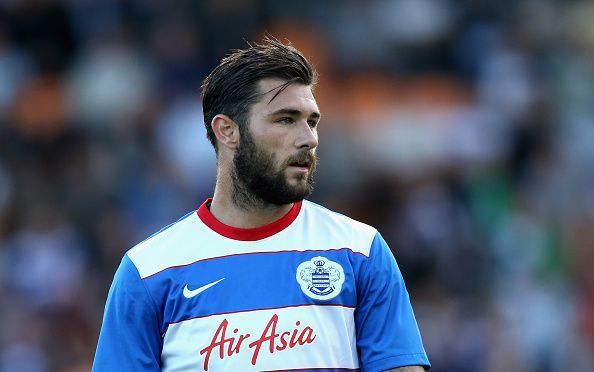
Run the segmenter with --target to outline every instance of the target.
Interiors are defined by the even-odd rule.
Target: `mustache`
[[[316,166],[318,159],[316,155],[313,151],[309,151],[307,150],[296,154],[288,158],[286,162],[287,165],[297,163],[308,163],[309,166],[313,168]]]

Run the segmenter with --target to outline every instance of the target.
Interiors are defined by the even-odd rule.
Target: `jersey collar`
[[[217,220],[210,211],[208,207],[212,201],[212,198],[208,198],[197,210],[197,214],[201,221],[212,230],[221,235],[231,239],[245,241],[254,241],[263,239],[273,235],[287,228],[298,216],[302,205],[302,201],[295,202],[289,212],[279,219],[269,224],[255,228],[240,228],[227,225]]]

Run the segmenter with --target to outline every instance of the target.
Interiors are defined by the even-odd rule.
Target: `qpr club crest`
[[[324,257],[318,256],[304,262],[297,266],[296,279],[305,295],[314,299],[321,300],[328,300],[337,296],[340,292],[345,279],[343,268],[339,264]]]

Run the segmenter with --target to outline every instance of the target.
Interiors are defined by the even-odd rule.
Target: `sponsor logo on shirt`
[[[304,294],[314,299],[321,300],[328,300],[337,296],[340,292],[345,279],[344,271],[341,265],[322,256],[316,256],[310,260],[302,263],[297,267],[296,278]]]
[[[227,318],[221,322],[214,334],[209,345],[200,350],[200,355],[204,355],[204,361],[203,368],[207,372],[212,358],[218,358],[222,360],[228,357],[245,352],[251,352],[251,364],[255,366],[261,353],[273,353],[310,344],[316,339],[316,335],[311,327],[302,325],[300,321],[296,321],[292,330],[278,331],[277,328],[279,321],[278,315],[274,313],[260,334],[240,333],[238,328],[231,327]]]

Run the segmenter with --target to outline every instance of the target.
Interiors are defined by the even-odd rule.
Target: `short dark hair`
[[[218,114],[226,114],[239,125],[241,131],[245,130],[250,106],[258,101],[259,96],[263,93],[258,91],[257,83],[266,78],[277,78],[287,81],[286,85],[279,90],[280,93],[288,84],[297,83],[307,85],[315,85],[317,78],[317,73],[309,61],[295,48],[290,43],[286,44],[271,36],[265,36],[262,43],[248,43],[249,48],[234,51],[223,59],[217,67],[207,76],[202,85],[202,101],[205,125],[208,139],[217,151],[216,137],[211,127],[212,119]]]

